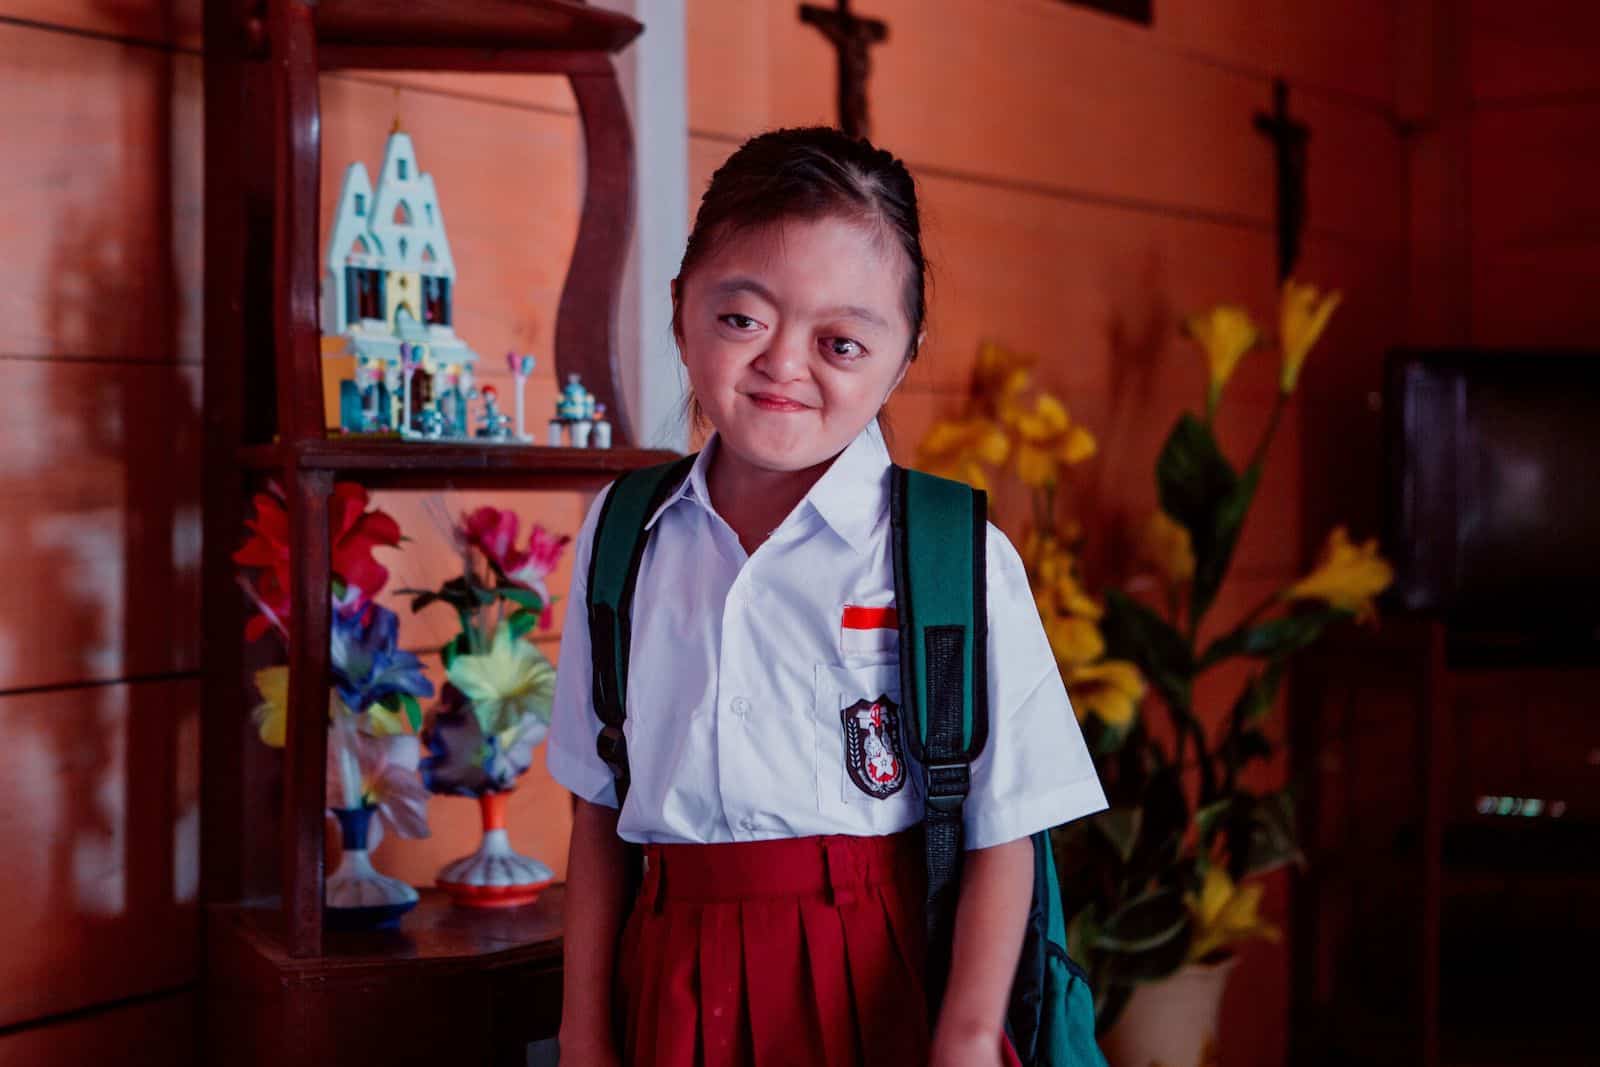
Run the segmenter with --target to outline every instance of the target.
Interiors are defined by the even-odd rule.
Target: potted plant
[[[1303,364],[1340,300],[1290,279],[1283,288],[1278,345],[1282,355],[1279,389],[1269,422],[1241,472],[1224,455],[1213,432],[1227,383],[1242,359],[1262,346],[1261,332],[1242,309],[1224,306],[1187,318],[1184,331],[1206,352],[1210,374],[1203,410],[1180,414],[1155,464],[1158,510],[1143,528],[1139,554],[1147,574],[1098,600],[1085,591],[1079,566],[1080,530],[1057,516],[1064,473],[1094,453],[1094,441],[1050,394],[1036,394],[1029,408],[1031,358],[989,345],[979,355],[974,399],[962,417],[935,425],[922,443],[921,464],[983,486],[986,470],[1007,465],[1029,489],[1032,507],[1023,551],[1047,633],[1108,794],[1110,809],[1054,831],[1073,956],[1087,968],[1097,999],[1097,1024],[1112,1062],[1194,1067],[1207,1062],[1223,986],[1239,942],[1278,934],[1259,914],[1262,874],[1300,859],[1290,790],[1247,786],[1245,770],[1276,751],[1264,724],[1273,711],[1290,660],[1335,623],[1371,615],[1373,599],[1393,578],[1372,542],[1354,545],[1342,527],[1331,532],[1316,567],[1305,577],[1268,597],[1223,635],[1201,640],[1261,479],[1263,465]],[[1223,664],[1241,661],[1250,667],[1241,691],[1223,715],[1205,714],[1196,706],[1196,681]]]

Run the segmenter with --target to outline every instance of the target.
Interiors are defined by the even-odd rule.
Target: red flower
[[[372,555],[377,546],[395,547],[402,540],[398,525],[390,515],[378,510],[368,511],[369,497],[365,488],[354,482],[337,482],[329,501],[331,548],[331,567],[334,578],[359,594],[349,606],[354,611],[377,593],[387,581],[388,572]],[[252,588],[262,604],[287,626],[290,614],[288,518],[280,495],[275,491],[254,496],[255,515],[246,522],[253,534],[233,556],[235,563],[258,569]],[[264,634],[273,622],[260,613],[248,622],[245,636],[252,641]]]
[[[555,568],[565,547],[572,539],[567,535],[557,536],[537,523],[531,528],[526,549],[516,547],[520,519],[514,511],[484,506],[464,515],[456,535],[467,546],[478,549],[511,583],[538,593],[545,603],[540,619],[541,628],[548,627],[551,619],[551,603],[545,579]]]

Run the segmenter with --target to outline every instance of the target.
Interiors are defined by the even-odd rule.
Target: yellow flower
[[[1219,305],[1206,312],[1189,315],[1184,324],[1185,333],[1201,345],[1207,356],[1210,379],[1207,407],[1214,409],[1223,388],[1230,379],[1242,358],[1258,344],[1261,333],[1244,308],[1230,305]]]
[[[1072,668],[1064,676],[1074,709],[1080,721],[1090,714],[1094,714],[1111,728],[1122,729],[1132,722],[1139,702],[1146,692],[1143,678],[1134,663],[1120,660],[1106,660],[1101,662]]]
[[[371,736],[382,737],[409,734],[409,721],[402,712],[392,712],[380,704],[374,704],[366,711],[366,729]]]
[[[1181,586],[1193,578],[1196,564],[1189,531],[1160,509],[1151,514],[1143,529],[1139,547],[1141,557],[1156,567],[1169,586]]]
[[[963,481],[979,489],[988,489],[988,480],[984,465],[998,466],[1004,463],[1009,453],[1010,444],[1003,430],[988,418],[974,417],[957,420],[941,420],[932,426],[919,444],[917,466],[931,473]]]
[[[1073,465],[1093,456],[1097,446],[1094,437],[1081,426],[1072,422],[1065,408],[1057,398],[1047,393],[1036,396],[1032,412],[1012,406],[1002,416],[1018,436],[1017,472],[1020,479],[1032,489],[1041,489],[1056,483],[1061,465]]]
[[[255,686],[262,698],[262,703],[252,710],[252,720],[257,727],[262,741],[272,747],[283,747],[285,743],[287,714],[288,680],[288,667],[280,665],[260,669],[254,673]]]
[[[1293,392],[1306,357],[1321,335],[1342,298],[1342,293],[1335,291],[1322,296],[1314,285],[1296,282],[1292,277],[1284,282],[1280,310],[1280,341],[1283,351],[1283,362],[1280,383],[1281,391],[1286,394]]]
[[[1097,621],[1103,616],[1103,608],[1083,588],[1078,579],[1074,556],[1055,537],[1031,532],[1024,541],[1023,558],[1041,615],[1048,618],[1058,614],[1073,615]]]
[[[1264,887],[1258,883],[1236,886],[1221,865],[1211,864],[1205,871],[1201,892],[1198,898],[1191,894],[1186,898],[1194,924],[1194,934],[1189,951],[1190,961],[1201,960],[1217,950],[1258,935],[1274,942],[1280,938],[1279,930],[1257,914]]]
[[[447,672],[449,679],[469,701],[486,735],[513,733],[529,714],[548,723],[554,690],[555,669],[538,649],[515,635],[508,621],[497,629],[490,651],[483,654],[456,655]]]
[[[975,369],[976,388],[981,402],[991,413],[1003,410],[1012,404],[1015,398],[1028,388],[1031,368],[1038,358],[1033,354],[1013,351],[995,342],[982,342]]]
[[[1370,539],[1359,546],[1352,543],[1345,528],[1341,526],[1331,532],[1313,571],[1283,592],[1282,598],[1289,601],[1319,601],[1334,609],[1354,613],[1359,620],[1371,618],[1375,612],[1372,600],[1393,581],[1393,568],[1378,553],[1377,539]]]
[[[1096,625],[1090,620],[1068,616],[1058,616],[1045,619],[1045,630],[1052,650],[1059,664],[1065,669],[1077,668],[1099,659],[1105,650],[1104,641]]]

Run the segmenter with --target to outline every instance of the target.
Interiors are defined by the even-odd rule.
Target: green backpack
[[[895,590],[900,637],[903,704],[916,727],[908,739],[913,757],[925,769],[929,997],[936,1009],[948,974],[962,856],[962,808],[968,790],[970,762],[980,753],[988,733],[985,576],[986,496],[968,485],[897,467],[892,468],[891,505]],[[603,726],[596,747],[615,777],[619,806],[625,798],[629,781],[624,725],[633,593],[648,534],[644,524],[690,471],[693,455],[669,464],[630,472],[612,485],[598,520],[588,578],[588,611],[593,659],[593,702]],[[1084,972],[1067,955],[1065,918],[1047,831],[1033,835],[1035,882],[1023,947],[1010,998],[1005,1030],[1027,1067],[1104,1067],[1096,1041],[1093,998]]]

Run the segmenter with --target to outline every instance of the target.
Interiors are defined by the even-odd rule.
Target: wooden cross
[[[1274,81],[1274,110],[1270,113],[1258,112],[1254,120],[1255,128],[1273,142],[1276,158],[1277,180],[1277,231],[1279,279],[1284,280],[1291,274],[1298,259],[1301,238],[1307,219],[1307,145],[1310,135],[1308,126],[1290,116],[1288,105],[1288,86],[1281,78]]]
[[[887,24],[881,20],[859,17],[850,11],[850,0],[837,0],[837,10],[802,3],[799,10],[802,21],[818,28],[836,49],[838,56],[838,104],[840,128],[850,137],[868,137],[870,133],[866,88],[871,66],[869,47],[884,42],[889,34]]]

